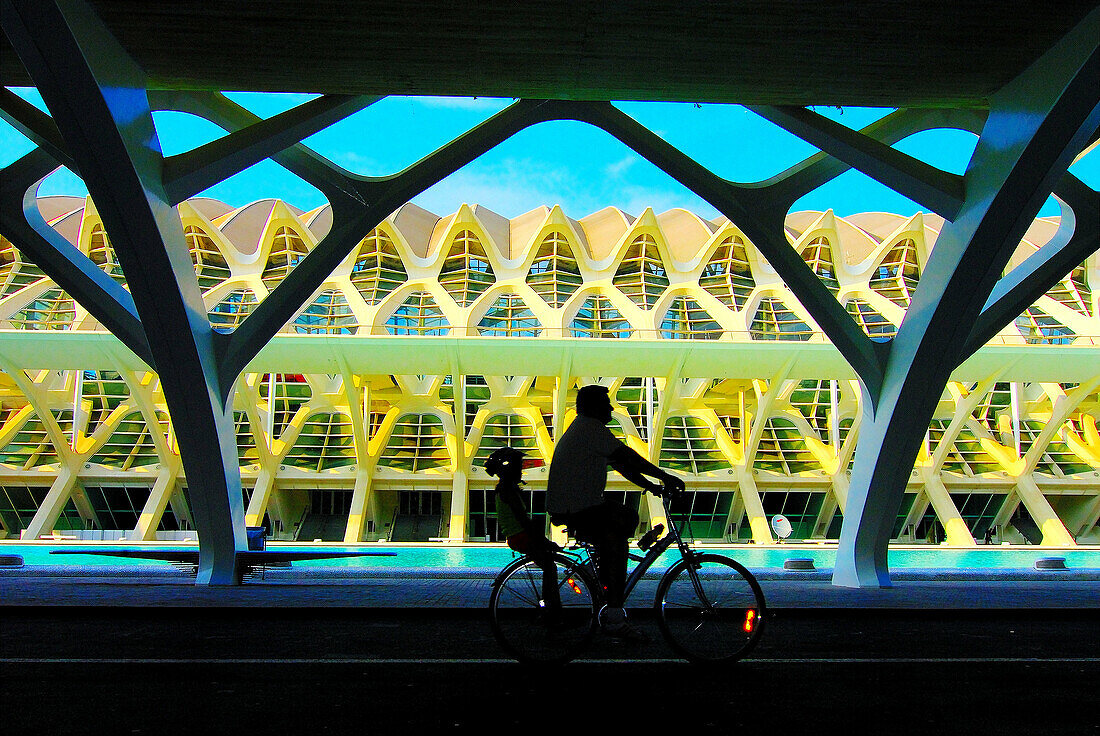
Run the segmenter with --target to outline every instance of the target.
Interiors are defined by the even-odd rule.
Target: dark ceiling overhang
[[[761,0],[714,2],[501,1],[253,0],[90,0],[102,19],[147,73],[152,88],[337,93],[484,96],[600,100],[645,100],[908,107],[983,106],[990,95],[1031,63],[1097,4],[1096,0],[1049,3],[1019,0],[872,2]],[[0,77],[5,86],[31,84],[6,38],[0,46]]]

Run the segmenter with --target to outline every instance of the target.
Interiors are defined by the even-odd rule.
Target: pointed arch
[[[578,263],[567,236],[559,230],[555,229],[546,235],[540,243],[526,277],[526,282],[550,307],[559,308],[580,288],[583,280]]]
[[[8,297],[28,286],[46,278],[45,273],[35,264],[27,260],[19,249],[8,239],[0,235],[0,299]]]
[[[385,322],[385,330],[392,335],[401,335],[438,336],[450,334],[450,324],[430,292],[421,290],[411,293],[395,310]]]
[[[737,310],[742,309],[756,285],[751,269],[745,243],[739,235],[730,235],[720,243],[703,269],[698,282],[701,287],[728,307]]]
[[[355,334],[359,327],[357,320],[343,292],[336,289],[325,289],[313,301],[302,310],[293,322],[294,331],[300,334]]]
[[[916,240],[910,237],[900,241],[889,250],[879,263],[869,281],[869,287],[903,309],[907,309],[915,292],[921,276],[921,269],[919,264]]]
[[[114,280],[125,288],[126,280],[113,247],[102,223],[96,223],[92,228],[89,236],[88,255],[90,260]]]
[[[135,411],[122,419],[115,427],[110,437],[87,461],[105,467],[123,470],[157,464],[161,462],[151,431],[140,411]],[[169,420],[166,413],[158,411],[156,416],[159,426],[155,429],[164,436],[168,436]]]
[[[378,466],[413,472],[447,467],[451,464],[448,452],[446,429],[441,418],[433,414],[406,413],[397,419],[378,461]]]
[[[530,457],[541,457],[538,447],[535,426],[525,417],[519,414],[501,412],[488,417],[483,427],[478,449],[474,459],[475,464],[479,465],[496,449],[506,446],[523,451]]]
[[[759,303],[750,326],[750,339],[757,340],[807,341],[814,335],[813,330],[779,298],[773,297],[764,297]]]
[[[660,325],[660,335],[666,339],[715,340],[722,336],[723,328],[695,299],[689,296],[681,295],[672,299]]]
[[[308,253],[310,249],[305,239],[293,228],[283,225],[278,228],[273,237],[264,269],[261,276],[262,281],[269,291],[273,290]]]
[[[665,421],[662,434],[659,464],[663,467],[682,472],[698,474],[731,468],[731,462],[722,452],[715,435],[714,429],[701,419],[693,416],[672,416]]]
[[[800,251],[800,255],[814,273],[818,276],[829,291],[835,295],[839,292],[839,284],[833,254],[833,247],[828,237],[823,235],[819,235],[803,245]]]
[[[463,229],[455,235],[450,244],[448,254],[442,265],[438,279],[439,283],[446,289],[459,306],[468,307],[495,282],[495,274],[481,239],[471,229]]]
[[[45,290],[9,318],[13,328],[21,330],[45,330],[49,331],[68,330],[72,326],[75,316],[75,301],[60,288],[54,287]]]
[[[808,471],[820,470],[821,466],[806,446],[805,439],[795,423],[790,418],[772,417],[765,422],[753,458],[753,468],[774,472],[785,475],[795,475]]]
[[[519,295],[514,293],[501,294],[490,307],[478,324],[478,334],[483,336],[522,337],[538,337],[542,331],[542,324]]]
[[[643,309],[651,309],[669,285],[667,272],[654,236],[648,233],[641,233],[627,247],[612,279],[612,283],[637,306]]]
[[[569,326],[570,336],[582,338],[627,338],[634,335],[635,329],[604,294],[592,294],[586,298],[572,319]]]
[[[214,240],[207,231],[198,225],[189,224],[184,227],[184,236],[188,246],[191,260],[195,270],[199,286],[204,293],[216,287],[231,277],[231,270],[224,255]]]
[[[845,309],[860,327],[873,341],[884,341],[895,336],[898,328],[870,304],[865,299],[853,298],[846,302]]]
[[[312,414],[303,424],[292,447],[281,461],[282,464],[319,472],[353,465],[357,462],[350,416],[342,412],[321,413]]]
[[[208,317],[214,330],[223,333],[230,333],[240,325],[257,306],[257,298],[250,288],[238,288],[229,293],[209,310]]]
[[[376,305],[408,279],[404,263],[393,240],[387,232],[380,227],[375,227],[360,244],[350,274],[350,281],[368,305]]]

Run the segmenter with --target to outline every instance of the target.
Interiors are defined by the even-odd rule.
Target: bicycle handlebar
[[[656,496],[670,500],[674,499],[683,495],[686,491],[682,482],[676,479],[677,483],[673,485],[669,484],[647,483],[643,490]]]

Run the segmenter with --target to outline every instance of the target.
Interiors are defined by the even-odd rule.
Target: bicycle
[[[675,544],[681,558],[670,565],[659,581],[653,605],[660,631],[672,649],[691,662],[709,664],[734,662],[746,656],[758,642],[763,628],[766,609],[764,595],[754,576],[743,565],[722,554],[696,552],[685,542],[674,519],[664,507],[669,531],[645,550],[645,556],[630,553],[630,559],[638,563],[627,578],[625,592],[627,598],[648,570],[667,549]],[[526,554],[508,564],[493,581],[489,602],[491,628],[501,647],[520,662],[531,664],[563,664],[574,658],[590,641],[596,629],[604,602],[598,575],[598,562],[590,545],[580,540],[572,546],[543,559],[550,574],[545,575],[537,560]],[[556,586],[562,607],[548,606],[545,586]],[[660,532],[659,526],[646,535]]]

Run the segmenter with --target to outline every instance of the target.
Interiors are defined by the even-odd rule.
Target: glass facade
[[[642,454],[685,478],[691,493],[684,508],[697,540],[766,542],[769,517],[782,513],[796,527],[792,539],[836,540],[843,518],[838,490],[851,471],[863,411],[857,383],[829,376],[783,375],[762,368],[770,351],[799,351],[828,344],[809,316],[734,222],[698,220],[709,239],[686,247],[661,215],[610,230],[595,220],[551,220],[507,232],[468,208],[448,219],[403,229],[392,216],[370,231],[290,321],[275,340],[309,341],[344,364],[314,374],[290,363],[243,374],[234,395],[233,422],[248,514],[279,539],[371,541],[392,535],[493,541],[498,536],[483,459],[500,445],[520,447],[531,457],[551,459],[555,439],[570,422],[577,388],[593,381],[608,387],[614,406],[613,432]],[[170,417],[155,373],[109,357],[78,370],[36,364],[33,351],[11,351],[0,379],[0,534],[165,534],[190,531],[189,506]],[[908,542],[1043,544],[1043,524],[1057,518],[1075,540],[1100,542],[1100,394],[1096,382],[1054,383],[982,375],[952,382],[940,401],[894,527],[894,538]],[[840,228],[822,215],[807,227],[787,226],[787,239],[861,329],[874,340],[892,339],[913,297],[937,232],[882,213]],[[213,219],[184,215],[184,235],[213,330],[231,333],[313,248],[312,218],[277,202],[266,220],[247,232],[228,228],[238,211]],[[0,239],[0,336],[81,341],[104,329],[7,241]],[[1091,256],[1002,331],[991,345],[1058,351],[1097,350],[1096,256]],[[470,368],[452,347],[467,339],[479,350],[575,351],[574,365],[554,356],[534,375],[523,375],[508,356]],[[112,278],[126,282],[101,224],[89,210],[78,247]],[[721,350],[736,372],[680,375],[676,359],[657,360],[661,344],[690,358],[698,351]],[[660,508],[612,472],[608,492],[638,508],[644,530]],[[371,373],[354,356],[375,356],[374,346],[403,356],[387,373]],[[525,474],[536,514],[544,514],[545,467]],[[338,354],[344,344],[373,346],[365,352]],[[426,359],[443,366],[438,376],[423,373]],[[625,359],[608,357],[623,346],[639,348]],[[42,505],[51,491],[65,502]],[[147,505],[159,517],[140,520]],[[947,491],[925,488],[928,477]]]

